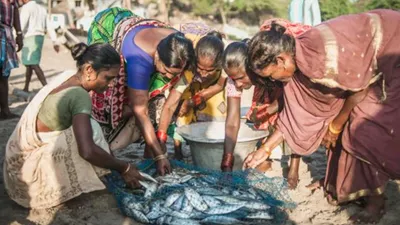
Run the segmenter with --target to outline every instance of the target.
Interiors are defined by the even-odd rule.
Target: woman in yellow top
[[[224,48],[224,44],[222,40],[222,35],[216,31],[212,31],[198,41],[195,48],[196,60],[196,66],[194,71],[186,71],[184,76],[190,84],[188,87],[177,88],[172,90],[164,106],[157,135],[161,143],[165,144],[167,137],[167,130],[174,113],[176,111],[178,117],[176,123],[177,127],[195,122],[200,122],[218,120],[224,121],[226,116],[226,109],[225,94],[222,90],[224,89],[226,78],[222,71],[222,56]],[[175,126],[170,129],[170,136],[174,137],[175,145],[175,155],[177,159],[182,159],[181,146],[182,139],[174,132]]]

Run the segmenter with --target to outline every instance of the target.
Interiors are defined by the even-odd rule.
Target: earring
[[[88,75],[86,79],[88,81],[90,81],[90,77]]]

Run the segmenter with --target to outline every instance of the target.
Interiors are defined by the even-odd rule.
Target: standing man
[[[301,23],[307,25],[313,26],[317,25],[322,22],[321,21],[321,15],[320,8],[318,0],[291,0],[289,7],[289,20],[292,22],[297,23]]]
[[[22,49],[23,45],[23,40],[19,16],[18,8],[18,4],[17,0],[0,0],[0,67],[1,71],[0,78],[0,120],[10,119],[19,117],[11,112],[8,105],[8,80],[10,73],[12,69],[18,67],[18,58],[16,53]],[[15,41],[14,39],[12,28],[13,26],[16,31],[17,36]]]
[[[46,9],[32,0],[23,0],[24,4],[21,9],[21,26],[24,36],[24,46],[22,50],[22,64],[26,66],[26,77],[25,86],[23,90],[28,93],[32,74],[34,70],[38,78],[43,86],[47,84],[43,71],[40,66],[40,62],[44,40],[46,29],[53,43],[54,50],[59,53],[59,46],[56,41],[57,39],[55,31],[50,27],[49,18]]]

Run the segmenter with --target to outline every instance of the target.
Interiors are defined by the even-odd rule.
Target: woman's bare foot
[[[363,210],[353,215],[349,218],[349,220],[355,223],[363,223],[361,224],[370,223],[377,223],[385,213],[384,207],[385,203],[385,200],[383,195],[378,195],[380,196],[369,196],[367,200],[367,204]]]
[[[299,178],[298,171],[296,171],[290,170],[288,174],[287,181],[288,181],[289,189],[296,189],[299,181]]]
[[[289,172],[288,173],[287,178],[289,189],[296,189],[299,181],[299,167],[301,155],[292,154],[291,156]]]
[[[308,188],[312,193],[316,190],[322,187],[323,186],[324,178],[321,179],[316,181],[306,186],[306,188]]]

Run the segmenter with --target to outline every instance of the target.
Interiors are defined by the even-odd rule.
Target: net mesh
[[[150,186],[155,183],[148,182],[148,187],[134,190],[126,187],[125,183],[119,173],[113,172],[105,177],[108,190],[115,196],[119,207],[123,213],[141,223],[162,224],[238,224],[242,223],[251,224],[283,224],[287,218],[286,209],[291,209],[295,207],[287,192],[287,183],[283,178],[277,177],[270,178],[254,170],[236,171],[228,173],[200,168],[171,159],[171,165],[174,170],[173,174],[163,177],[157,177],[154,160],[145,160],[136,165],[139,170],[156,178],[158,182],[158,186]]]

